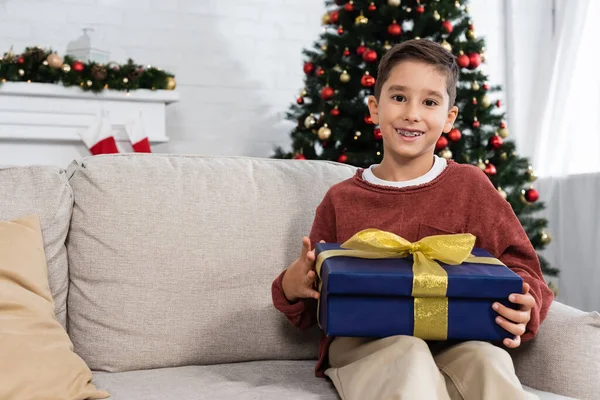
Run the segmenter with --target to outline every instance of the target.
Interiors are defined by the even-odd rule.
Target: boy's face
[[[369,99],[369,109],[373,122],[379,125],[383,136],[384,152],[404,162],[425,157],[432,157],[435,150],[435,145],[442,133],[450,131],[457,116],[458,110],[456,106],[449,108],[449,97],[446,86],[446,77],[433,66],[422,62],[408,60],[401,62],[394,66],[382,88],[379,101],[372,95]]]

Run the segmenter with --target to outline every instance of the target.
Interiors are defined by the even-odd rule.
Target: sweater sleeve
[[[273,305],[276,309],[284,314],[290,323],[294,326],[300,329],[309,329],[317,323],[317,301],[311,298],[301,299],[291,304],[285,296],[282,285],[284,276],[286,272],[285,269],[274,281],[271,288]],[[335,214],[333,206],[331,202],[329,191],[317,208],[311,231],[309,237],[311,241],[311,249],[322,239],[326,242],[335,242],[336,238],[335,221]]]
[[[487,177],[480,173],[482,198],[477,198],[481,206],[480,223],[480,234],[475,233],[479,243],[475,246],[484,248],[501,261],[522,278],[530,287],[530,293],[534,298],[536,303],[531,312],[531,318],[521,339],[523,343],[536,336],[539,326],[546,317],[554,296],[544,279],[537,254],[520,222],[509,203],[500,196]]]

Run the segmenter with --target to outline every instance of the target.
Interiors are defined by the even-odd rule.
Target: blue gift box
[[[415,323],[415,299],[411,296],[413,285],[413,257],[409,255],[403,258],[369,259],[341,256],[326,258],[320,269],[321,293],[319,308],[319,323],[328,336],[372,337],[384,337],[396,335],[413,335]],[[495,301],[514,309],[518,307],[507,300],[510,293],[522,293],[522,278],[504,265],[491,265],[469,262],[458,265],[449,265],[438,262],[448,275],[447,296],[447,339],[497,341],[514,337],[495,322],[497,314],[491,307]],[[340,244],[318,243],[315,249],[316,257],[323,251],[340,250]],[[477,257],[493,257],[486,251],[475,247],[470,254]]]

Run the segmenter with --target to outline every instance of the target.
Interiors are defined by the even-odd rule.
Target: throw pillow
[[[0,221],[0,399],[30,400],[28,399],[68,400],[103,399],[109,397],[108,393],[96,389],[92,382],[92,374],[88,366],[73,350],[73,345],[67,333],[56,319],[54,311],[54,302],[49,287],[41,226],[37,216],[30,216],[21,219],[10,221]]]

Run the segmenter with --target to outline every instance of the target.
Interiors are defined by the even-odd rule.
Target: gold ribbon
[[[446,271],[439,265],[437,261],[450,265],[459,265],[464,262],[500,265],[505,265],[494,257],[476,257],[471,254],[476,238],[471,234],[459,234],[439,235],[426,237],[414,243],[392,233],[375,229],[367,229],[357,233],[347,241],[341,245],[342,250],[330,250],[321,252],[317,258],[315,267],[319,280],[319,292],[322,288],[321,271],[323,262],[329,258],[338,256],[370,259],[403,258],[413,254],[413,284],[411,296],[414,297],[414,336],[427,340],[446,340],[448,328],[448,300],[446,296],[448,284],[448,277]]]

